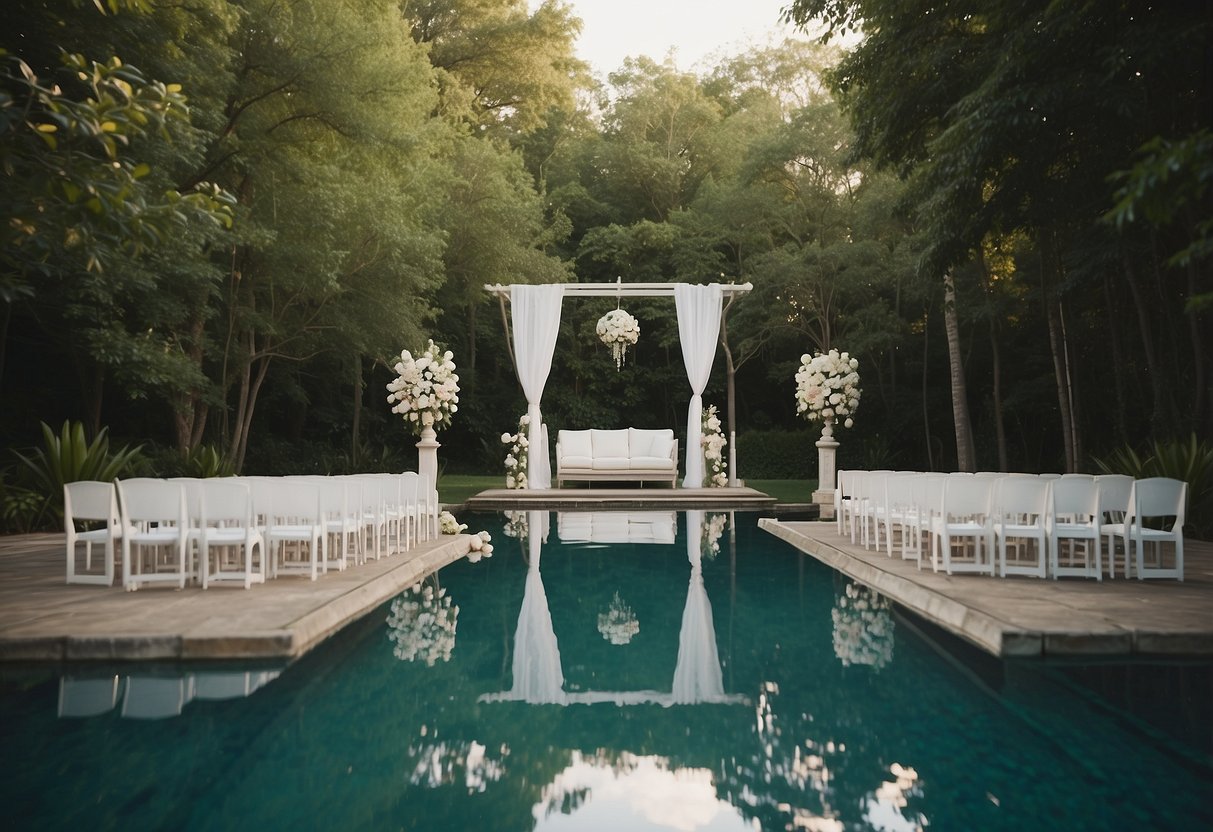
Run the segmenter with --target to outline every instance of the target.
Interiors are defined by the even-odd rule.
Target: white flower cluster
[[[454,645],[459,608],[453,605],[444,588],[436,590],[430,583],[418,583],[393,600],[387,620],[389,638],[394,644],[393,653],[399,659],[405,661],[423,661],[432,668],[438,661],[449,662]]]
[[[501,440],[509,449],[505,458],[506,489],[527,489],[528,446],[529,442],[527,435],[529,427],[529,416],[524,414],[519,420],[517,432],[513,434],[507,433],[502,433]]]
[[[710,487],[724,487],[728,486],[727,464],[722,453],[727,442],[723,434],[721,422],[718,416],[716,407],[713,405],[706,408],[702,413],[702,428],[701,443],[705,459],[708,483]]]
[[[844,594],[838,598],[832,611],[834,652],[844,666],[863,665],[880,669],[889,663],[893,657],[894,631],[890,600],[878,593],[860,584],[848,583]]]
[[[861,393],[859,386],[858,361],[844,352],[830,350],[827,354],[819,353],[813,356],[802,355],[801,366],[795,377],[797,386],[796,396],[798,413],[811,421],[842,422],[844,427],[850,428],[853,424],[852,416],[858,407]]]
[[[631,608],[621,598],[616,591],[607,612],[599,614],[597,628],[604,638],[612,644],[617,645],[628,644],[639,631],[639,622]]]
[[[720,540],[727,526],[728,514],[717,513],[706,516],[702,524],[701,541],[701,557],[713,558],[720,552]]]
[[[608,311],[597,323],[596,332],[601,341],[611,348],[618,370],[624,362],[627,345],[635,345],[638,341],[640,330],[639,323],[632,315],[621,309]]]
[[[393,413],[400,413],[414,434],[420,435],[425,428],[440,429],[450,425],[452,415],[458,410],[459,377],[456,373],[452,351],[442,351],[431,339],[424,351],[415,360],[408,350],[402,351],[394,369],[399,376],[387,385],[389,393],[387,399]]]
[[[470,537],[470,548],[467,556],[469,563],[476,563],[480,561],[482,557],[491,557],[493,551],[493,547],[491,543],[491,537],[488,532],[483,530]]]
[[[455,535],[460,533],[467,528],[467,525],[459,523],[451,512],[444,510],[440,513],[438,518],[440,533],[446,535]]]

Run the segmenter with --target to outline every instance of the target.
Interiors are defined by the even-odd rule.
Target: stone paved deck
[[[1136,655],[1213,656],[1213,545],[1196,541],[1185,542],[1185,581],[1106,579],[1101,582],[1079,579],[1061,580],[934,573],[928,566],[920,571],[916,563],[851,545],[849,538],[838,535],[832,522],[787,522],[763,517],[758,526],[852,578],[875,589],[906,608],[998,656],[1123,656]]]
[[[285,576],[248,589],[231,586],[173,588],[148,586],[132,593],[116,587],[65,584],[64,537],[61,533],[0,537],[0,661],[67,661],[261,659],[289,660],[298,657],[347,624],[363,616],[427,574],[468,553],[468,536],[444,537],[420,544],[411,550],[339,572],[331,571],[314,582],[305,577]]]

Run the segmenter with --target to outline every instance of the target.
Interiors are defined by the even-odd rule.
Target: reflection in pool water
[[[754,528],[754,517],[738,514],[733,526],[693,512],[675,517],[675,542],[653,531],[616,544],[561,539],[559,519],[543,512],[509,519],[515,539],[502,535],[505,517],[460,517],[472,528],[487,528],[499,544],[492,559],[454,564],[272,678],[255,669],[232,669],[222,685],[191,670],[175,676],[127,669],[61,678],[51,671],[6,671],[0,701],[8,752],[0,766],[0,795],[20,828],[43,829],[530,829],[847,830],[1211,828],[1209,730],[1212,677],[1208,664],[1064,664],[971,658],[873,595]],[[620,597],[640,625],[625,644],[603,638],[598,620]],[[159,680],[142,719],[123,719],[123,702],[145,698],[132,676]]]

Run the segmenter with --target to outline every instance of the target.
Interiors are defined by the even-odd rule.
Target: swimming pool
[[[492,534],[497,551],[488,559],[453,564],[287,668],[209,667],[5,671],[0,707],[6,729],[0,795],[19,829],[153,829],[700,830],[1026,830],[1213,829],[1209,664],[1065,664],[987,659],[903,615],[882,599],[755,528],[754,515],[692,512],[546,513],[461,515],[460,520]]]

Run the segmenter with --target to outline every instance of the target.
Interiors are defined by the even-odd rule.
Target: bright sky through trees
[[[673,47],[676,66],[688,70],[709,55],[722,51],[733,53],[740,51],[748,44],[761,44],[771,39],[780,40],[796,33],[792,26],[780,23],[780,12],[789,0],[566,0],[584,24],[576,46],[578,56],[589,62],[596,73],[602,76],[618,68],[626,57],[644,54],[660,62]]]

